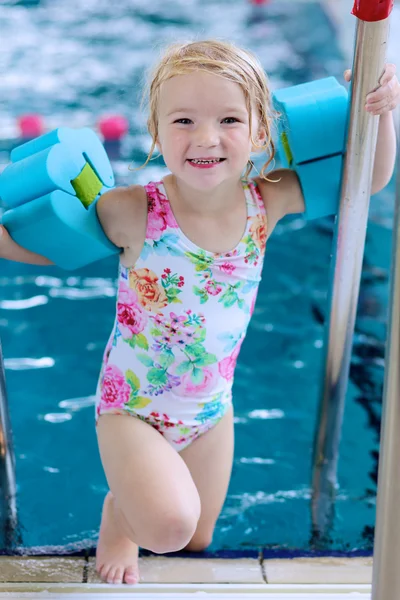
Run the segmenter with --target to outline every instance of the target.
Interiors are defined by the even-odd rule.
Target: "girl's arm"
[[[392,111],[380,115],[380,120],[376,150],[373,173],[372,188],[371,194],[375,194],[384,188],[389,182],[393,174],[395,165],[396,149],[396,136],[393,115]]]
[[[396,136],[393,115],[392,111],[400,104],[400,84],[396,74],[396,66],[393,64],[386,64],[384,72],[379,82],[380,87],[367,95],[365,108],[370,114],[380,116],[378,135],[373,173],[371,193],[374,194],[380,191],[389,183],[394,171],[396,154]],[[350,81],[351,77],[351,71],[347,70],[344,74],[345,81]]]
[[[97,216],[106,235],[112,243],[119,247],[124,249],[139,245],[141,250],[144,240],[147,221],[147,197],[145,189],[140,184],[127,187],[117,187],[107,192],[101,196],[96,205]]]
[[[367,95],[365,109],[371,114],[380,116],[377,143],[372,180],[371,193],[375,194],[384,188],[389,182],[393,174],[396,155],[396,136],[393,115],[392,111],[400,104],[400,84],[396,75],[396,66],[392,64],[387,64],[380,81],[380,87]],[[279,220],[288,214],[304,213],[305,209],[304,200],[299,180],[295,172],[285,169],[281,169],[268,174],[270,179],[279,179],[279,183],[270,183],[260,178],[256,178],[260,190],[269,216],[269,234]],[[345,81],[350,81],[352,71],[348,70],[344,74]]]
[[[140,186],[132,186],[128,188],[116,188],[104,194],[98,201],[96,206],[97,216],[106,235],[114,244],[124,249],[138,249],[140,253],[144,240],[147,217],[147,199],[145,189]],[[54,265],[52,261],[41,255],[30,251],[17,244],[11,237],[5,227],[0,225],[0,258],[13,261],[39,265]]]
[[[2,226],[0,226],[0,259],[4,259],[28,264],[45,265],[50,265],[54,264],[50,260],[43,256],[27,250],[13,241],[6,229]]]

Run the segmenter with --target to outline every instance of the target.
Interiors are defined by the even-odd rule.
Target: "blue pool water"
[[[141,0],[121,0],[114,4],[104,0],[51,0],[39,2],[0,3],[0,27],[5,63],[0,99],[1,163],[5,165],[12,142],[6,139],[15,115],[30,111],[42,113],[50,125],[93,125],[100,113],[119,112],[129,117],[130,133],[120,149],[109,149],[120,185],[157,179],[165,173],[162,165],[155,163],[146,170],[133,173],[127,166],[140,166],[150,145],[145,132],[145,114],[137,108],[145,70],[153,63],[165,41],[221,36],[245,45],[259,54],[274,88],[330,75],[340,77],[345,65],[332,26],[318,2],[271,1],[263,18],[243,0],[159,0],[145,5]],[[61,551],[93,547],[96,542],[101,506],[107,487],[98,456],[93,419],[93,398],[101,357],[114,317],[116,262],[112,259],[69,273],[56,269],[0,262],[0,335],[3,345],[17,465],[19,519],[23,546],[37,552],[50,545]],[[253,321],[240,356],[235,384],[236,448],[232,480],[211,550],[269,548],[310,550],[310,491],[312,449],[320,386],[323,328],[330,260],[332,223],[329,219],[308,225],[301,218],[289,218],[279,224],[268,246],[263,278]],[[376,477],[385,336],[393,186],[373,200],[343,432],[335,520],[328,551],[371,550],[375,511]]]

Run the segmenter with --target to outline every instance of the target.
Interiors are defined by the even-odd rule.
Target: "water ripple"
[[[88,289],[72,288],[68,288],[50,289],[49,295],[54,298],[64,298],[72,300],[78,300],[89,299],[104,297],[112,297],[116,295],[116,291],[114,287],[107,287],[109,288]]]
[[[43,419],[48,422],[55,423],[61,423],[72,420],[72,415],[69,413],[47,413],[47,414],[43,416]]]
[[[285,417],[285,412],[279,409],[270,409],[272,410],[263,409],[261,410],[254,410],[248,413],[248,417],[251,419],[281,419]]]
[[[19,300],[6,300],[0,301],[0,308],[7,310],[21,310],[43,305],[47,304],[49,302],[49,298],[44,295],[35,296],[30,298]]]
[[[54,366],[55,362],[53,358],[49,357],[44,357],[39,359],[25,358],[9,358],[4,360],[5,368],[9,370],[24,370],[37,369],[50,368]]]
[[[229,495],[230,499],[235,501],[236,506],[227,506],[224,510],[224,517],[236,515],[246,511],[253,507],[253,506],[277,503],[284,503],[288,500],[309,500],[311,497],[311,490],[302,488],[304,489],[292,490],[281,490],[274,493],[267,494],[262,491],[258,491],[254,494],[246,493],[239,495]]]
[[[69,410],[76,412],[84,408],[94,405],[95,401],[95,396],[91,395],[93,396],[89,396],[78,398],[69,399],[59,402],[58,407]]]

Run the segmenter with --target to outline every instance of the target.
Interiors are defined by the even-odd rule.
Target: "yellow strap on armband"
[[[86,163],[80,174],[73,180],[71,182],[77,196],[84,206],[88,208],[97,197],[103,187],[103,184],[88,162]]]
[[[289,166],[291,166],[293,162],[293,157],[289,143],[288,137],[286,132],[284,130],[281,134],[281,141]]]

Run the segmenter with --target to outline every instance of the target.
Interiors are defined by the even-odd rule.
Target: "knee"
[[[162,554],[172,552],[176,552],[185,548],[193,537],[198,523],[198,517],[195,511],[185,511],[185,512],[165,514],[152,525],[152,530],[153,534],[149,540],[148,549],[157,554]]]

